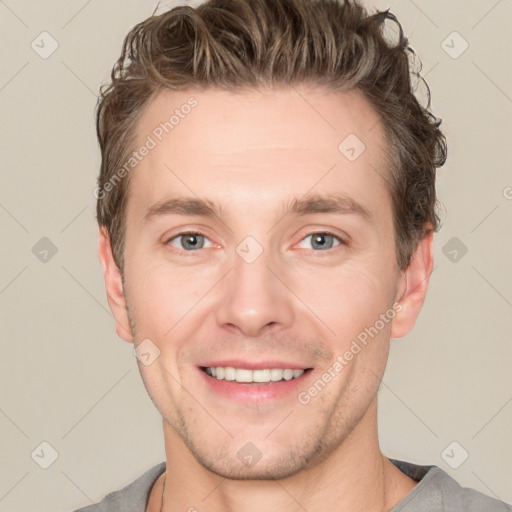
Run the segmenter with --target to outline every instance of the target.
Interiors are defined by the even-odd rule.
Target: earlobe
[[[116,331],[119,337],[128,342],[133,342],[133,336],[129,327],[130,326],[123,287],[122,277],[121,273],[114,260],[109,235],[107,230],[104,226],[100,228],[98,244],[98,254],[103,271],[108,302],[116,323]]]
[[[401,306],[392,323],[391,338],[400,338],[405,336],[412,330],[423,305],[427,291],[430,277],[433,267],[433,232],[431,229],[422,239],[419,243],[411,259],[409,266],[402,272],[400,285],[396,300]]]

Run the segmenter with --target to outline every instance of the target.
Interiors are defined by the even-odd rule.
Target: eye
[[[301,243],[311,237],[311,244],[313,247],[313,249],[318,249],[321,251],[325,251],[333,248],[334,239],[339,242],[336,247],[341,245],[345,245],[345,243],[342,239],[335,235],[331,233],[325,232],[319,232],[315,233],[312,233],[302,239]]]
[[[167,240],[166,244],[168,244],[179,249],[189,252],[204,248],[205,242],[208,238],[201,233],[197,232],[184,232],[174,236],[168,240]]]
[[[193,252],[205,248],[205,243],[206,242],[211,244],[207,247],[212,247],[212,245],[208,238],[203,234],[199,232],[184,232],[176,235],[166,241],[166,243],[178,249],[188,252]],[[310,238],[312,247],[316,251],[324,252],[328,250],[342,245],[346,245],[344,241],[339,237],[329,232],[316,232],[308,235],[301,240],[301,243]],[[334,245],[336,240],[338,245]]]

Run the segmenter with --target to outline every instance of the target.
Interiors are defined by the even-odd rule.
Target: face
[[[340,447],[350,433],[363,428],[386,364],[390,337],[400,337],[410,330],[421,306],[429,261],[425,251],[411,264],[409,278],[396,267],[391,199],[386,185],[385,139],[376,113],[358,92],[334,93],[315,88],[296,87],[236,94],[219,90],[163,92],[148,105],[137,126],[137,147],[151,146],[130,176],[125,253],[124,284],[114,266],[104,230],[100,237],[100,254],[105,272],[109,301],[116,318],[118,334],[139,346],[146,356],[137,362],[148,393],[163,417],[166,439],[211,471],[228,478],[282,478],[313,466]],[[176,112],[172,126],[163,124]]]

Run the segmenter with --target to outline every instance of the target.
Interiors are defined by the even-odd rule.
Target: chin
[[[293,457],[277,459],[273,457],[263,460],[257,461],[252,467],[250,463],[246,465],[240,461],[238,457],[224,458],[221,462],[218,458],[215,461],[210,458],[202,458],[195,452],[196,460],[207,470],[221,477],[233,480],[276,480],[286,478],[294,475],[302,471],[307,464],[305,461],[297,460]]]
[[[316,465],[328,455],[329,451],[320,439],[316,443],[304,441],[286,447],[281,443],[275,444],[265,440],[251,442],[246,440],[240,442],[231,440],[222,445],[217,444],[214,451],[211,447],[212,445],[202,442],[200,446],[189,438],[183,439],[189,450],[199,464],[209,471],[221,477],[236,480],[274,480],[287,478]]]

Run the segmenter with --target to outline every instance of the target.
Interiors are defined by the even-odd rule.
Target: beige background
[[[1,63],[0,80],[2,183],[0,191],[1,260],[0,273],[1,348],[0,369],[0,512],[67,511],[100,500],[107,492],[121,487],[164,458],[160,418],[142,385],[130,345],[117,338],[105,295],[100,265],[97,260],[93,189],[100,159],[94,132],[94,108],[99,84],[107,80],[127,30],[153,12],[155,0],[49,0],[44,2],[0,0]],[[435,242],[436,265],[424,309],[412,335],[394,342],[380,393],[380,437],[385,454],[419,463],[439,465],[463,484],[512,503],[512,242],[512,177],[510,151],[512,137],[511,0],[464,1],[390,0],[366,3],[395,12],[422,61],[432,91],[434,112],[443,118],[449,142],[449,161],[439,173],[438,191],[445,208],[444,225]],[[44,60],[30,45],[45,30],[58,42],[58,49]],[[42,263],[32,250],[43,236],[51,240],[58,252]],[[46,440],[59,455],[49,469],[43,469],[33,460],[48,462],[51,449],[38,446]],[[467,254],[451,262],[448,243],[467,246]],[[445,461],[459,461],[464,449],[470,456],[455,470]],[[453,440],[457,442],[450,459],[441,455]],[[470,46],[456,58],[466,40]]]

